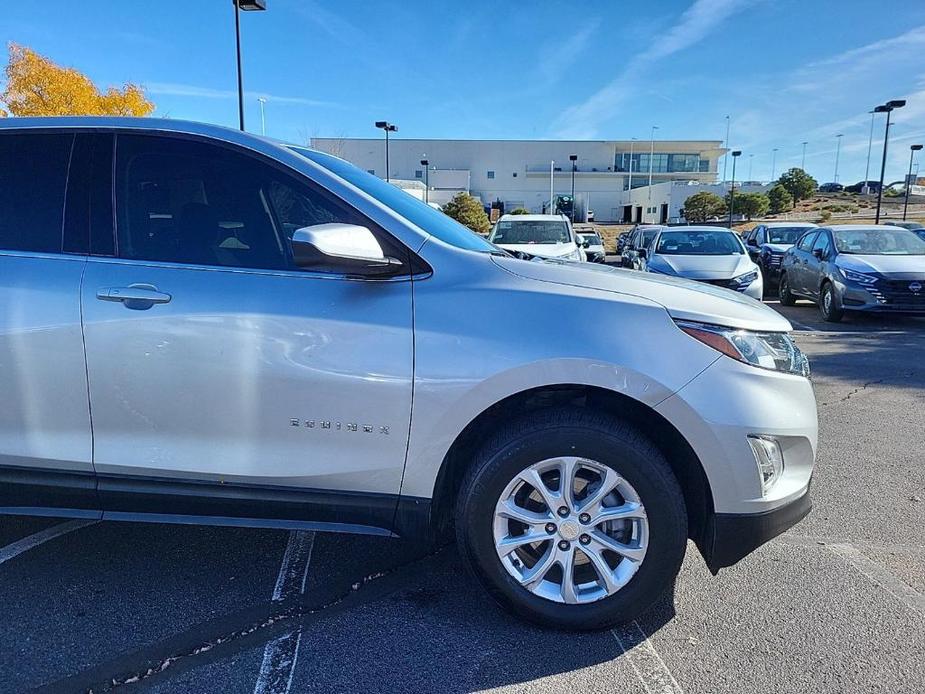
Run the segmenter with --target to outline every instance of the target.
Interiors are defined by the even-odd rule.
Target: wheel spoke
[[[626,544],[619,542],[599,531],[594,531],[591,536],[592,542],[597,544],[603,549],[607,549],[634,562],[640,562],[644,556],[647,549],[643,546],[635,546]]]
[[[561,567],[562,574],[561,595],[565,603],[569,604],[573,604],[578,601],[575,589],[574,580],[574,551],[571,549],[559,552],[559,563]]]
[[[509,519],[515,520],[531,527],[543,524],[552,519],[552,512],[548,510],[545,512],[537,512],[528,510],[518,505],[512,499],[508,499],[500,503],[496,511],[497,515]]]
[[[530,468],[520,473],[520,478],[536,490],[546,505],[550,513],[554,513],[561,501],[561,494],[551,490],[542,479],[539,472],[534,468]]]
[[[614,471],[609,468],[602,474],[600,486],[590,495],[584,499],[581,503],[580,511],[587,512],[588,510],[597,508],[606,496],[610,494],[613,490],[623,479]]]
[[[575,476],[580,466],[578,460],[573,457],[566,457],[561,459],[559,467],[560,473],[560,483],[559,494],[568,505],[570,509],[575,509]]]
[[[505,555],[517,548],[525,545],[549,540],[550,536],[545,532],[528,532],[521,535],[513,536],[509,535],[496,542],[496,545],[501,555]]]
[[[556,563],[557,551],[554,543],[550,542],[546,552],[532,567],[521,575],[519,579],[522,585],[530,589],[534,589],[535,585],[542,581],[546,574]]]
[[[589,559],[600,579],[601,587],[605,589],[609,594],[615,591],[618,587],[612,570],[605,559],[600,553],[598,549],[588,546],[583,546],[582,551]]]
[[[646,519],[646,514],[644,509],[639,503],[631,502],[626,502],[620,506],[608,507],[599,506],[589,512],[591,519],[588,524],[595,526],[607,521]]]

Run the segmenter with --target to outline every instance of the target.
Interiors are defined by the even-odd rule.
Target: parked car
[[[890,222],[890,226],[893,226],[909,230],[914,231],[925,229],[925,225],[921,223],[912,221],[901,221],[897,222]]]
[[[883,313],[925,313],[925,240],[912,231],[893,226],[838,225],[809,231],[786,253],[782,264],[779,294],[781,304],[792,307],[798,297],[817,302],[824,321],[839,322],[846,311],[861,311]]]
[[[526,214],[516,215],[506,214],[501,217],[491,230],[488,240],[506,250],[531,258],[553,259],[571,261],[586,261],[585,254],[568,218],[563,215],[548,215]]]
[[[586,216],[587,222],[594,222],[595,217],[594,215],[594,211],[589,209]]]
[[[833,182],[825,183],[818,187],[819,192],[828,193],[841,192],[844,190],[844,186],[841,184]]]
[[[810,512],[809,484],[817,445],[816,405],[805,358],[788,334],[791,324],[774,310],[717,288],[600,266],[519,260],[403,191],[335,156],[217,126],[157,118],[0,118],[0,462],[2,513],[82,518],[323,530],[421,539],[454,531],[464,560],[494,599],[517,615],[558,629],[598,629],[639,616],[673,585],[691,537],[713,572],[736,562]]]
[[[640,255],[640,251],[648,248],[651,242],[664,227],[660,225],[637,225],[624,243],[621,253],[621,267],[638,270],[642,270],[644,266],[644,262]]]
[[[869,195],[870,194],[876,194],[880,187],[880,183],[877,179],[876,181],[862,181],[845,187],[845,191],[853,193],[861,193],[865,188],[865,183]]]
[[[764,290],[766,294],[778,287],[780,266],[784,253],[798,240],[801,235],[810,229],[816,228],[816,224],[793,222],[773,222],[759,224],[746,234],[744,241],[749,254],[752,259],[759,267],[762,273]]]
[[[582,247],[589,262],[604,263],[606,255],[602,239],[596,232],[577,233],[578,240]]]
[[[739,235],[727,228],[703,226],[667,228],[660,231],[648,248],[640,251],[645,270],[649,272],[695,280],[737,291],[760,301],[763,294],[763,282],[758,266],[751,260]]]

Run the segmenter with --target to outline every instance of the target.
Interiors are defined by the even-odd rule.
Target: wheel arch
[[[689,535],[701,547],[714,509],[711,490],[703,466],[693,449],[681,433],[665,418],[651,407],[629,396],[597,386],[581,384],[559,384],[540,386],[509,395],[479,413],[457,436],[445,455],[436,478],[431,508],[431,523],[440,536],[451,533],[456,498],[463,479],[473,460],[476,449],[507,417],[557,406],[568,405],[603,411],[625,420],[640,430],[664,454],[682,489],[687,507]]]

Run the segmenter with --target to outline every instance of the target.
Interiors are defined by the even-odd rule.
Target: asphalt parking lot
[[[821,323],[816,308],[803,303],[781,311],[795,323],[799,343],[811,357],[821,424],[820,451],[813,489],[815,509],[806,521],[734,567],[713,578],[691,545],[673,597],[636,622],[611,632],[573,635],[534,629],[498,611],[463,570],[452,546],[434,554],[400,541],[310,533],[122,523],[89,523],[36,518],[0,518],[0,690],[203,692],[579,691],[584,692],[925,692],[925,510],[925,318],[849,319],[836,326]]]

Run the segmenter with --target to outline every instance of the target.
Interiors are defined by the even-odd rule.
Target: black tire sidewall
[[[794,306],[795,300],[789,287],[789,279],[785,274],[781,276],[778,287],[778,297],[781,304],[785,306]]]
[[[682,494],[664,459],[651,459],[652,448],[614,432],[566,424],[555,429],[527,432],[514,438],[488,458],[463,491],[457,523],[465,524],[457,529],[463,554],[479,579],[497,601],[520,616],[547,626],[571,630],[596,629],[618,622],[633,619],[652,604],[673,583],[686,549],[686,513]],[[646,556],[633,578],[614,595],[592,603],[573,605],[556,603],[531,594],[510,575],[497,557],[493,535],[494,510],[501,493],[514,476],[536,462],[565,455],[583,457],[612,467],[634,487],[646,509],[649,526],[649,543]]]

